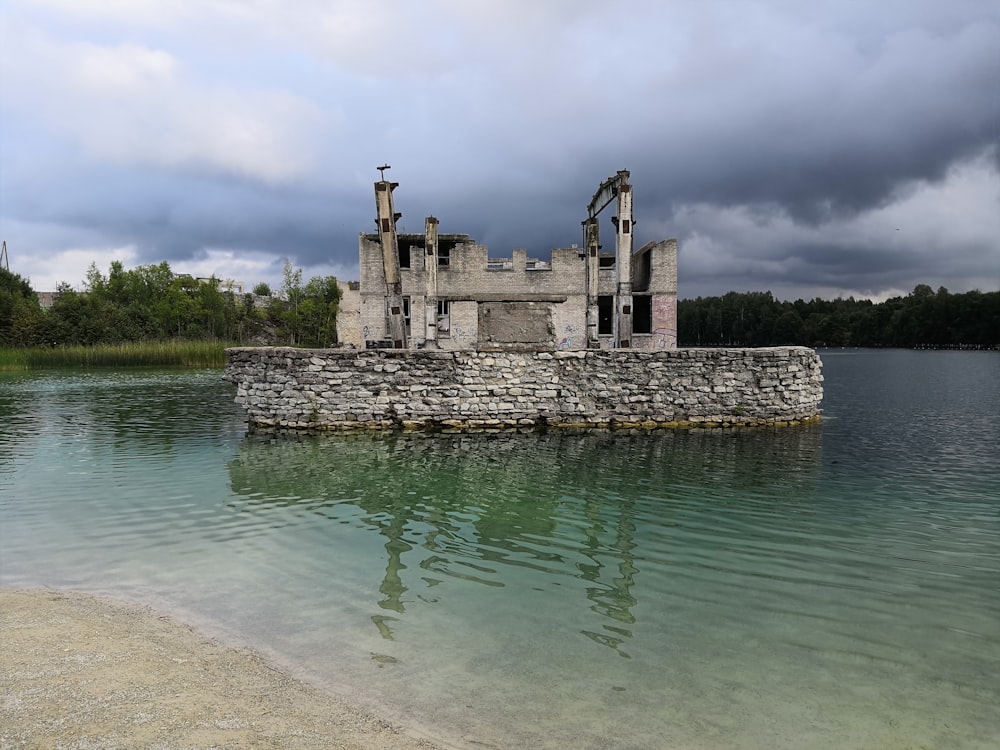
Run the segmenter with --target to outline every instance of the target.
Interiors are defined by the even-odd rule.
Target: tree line
[[[341,295],[336,277],[314,277],[303,284],[302,271],[285,262],[282,288],[274,295],[266,284],[258,284],[251,294],[238,294],[219,280],[200,281],[184,274],[175,274],[166,262],[127,269],[116,260],[105,275],[92,263],[80,293],[64,283],[57,288],[51,308],[43,309],[28,280],[0,268],[0,347],[86,345],[165,340],[219,340],[241,344],[274,344],[311,347],[332,346],[338,341],[336,322]],[[678,301],[678,340],[680,346],[724,346],[751,347],[785,345],[881,347],[1000,348],[1000,292],[973,291],[954,294],[921,283],[908,295],[879,302],[856,298],[788,302],[775,299],[770,292],[730,292],[721,296]]]
[[[817,298],[810,301],[780,302],[768,292],[730,292],[720,297],[702,297],[678,302],[678,340],[680,346],[721,346],[752,347],[786,345],[801,345],[814,347],[1000,348],[1000,292],[971,291],[953,294],[942,286],[935,292],[929,285],[919,284],[906,296],[891,298],[879,303],[852,297],[828,301]]]
[[[91,263],[81,292],[64,283],[57,288],[51,308],[43,308],[29,281],[5,269],[0,269],[0,347],[63,346],[170,340],[218,340],[240,344],[274,344],[323,348],[337,343],[336,321],[341,294],[336,277],[314,277],[303,284],[301,271],[285,261],[283,286],[278,294],[273,294],[267,284],[258,284],[251,294],[236,294],[230,285],[213,278],[206,281],[173,272],[167,262],[126,269],[120,261],[113,261],[106,275]]]

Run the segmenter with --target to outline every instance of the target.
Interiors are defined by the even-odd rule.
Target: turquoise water
[[[248,436],[230,386],[215,372],[57,372],[0,375],[0,585],[73,588],[135,599],[177,614],[218,636],[259,649],[294,672],[459,748],[993,748],[1000,733],[1000,379],[1000,355],[993,352],[824,352],[826,417],[821,425],[765,431],[334,435],[317,437]]]

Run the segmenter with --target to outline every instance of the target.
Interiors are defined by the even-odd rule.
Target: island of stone
[[[393,193],[398,184],[382,179],[375,183],[377,233],[359,236],[360,282],[346,285],[338,319],[340,346],[327,349],[251,347],[229,349],[226,377],[237,385],[237,401],[245,408],[250,426],[296,430],[368,428],[491,428],[537,426],[673,427],[789,424],[819,419],[822,394],[821,360],[815,350],[799,347],[748,349],[689,349],[676,347],[677,241],[669,238],[632,251],[632,187],[627,169],[603,181],[587,207],[582,246],[552,249],[550,260],[529,259],[524,250],[514,250],[511,258],[490,258],[488,249],[463,234],[439,234],[439,219],[427,217],[424,235],[397,234]],[[614,201],[615,253],[601,252],[598,214]]]

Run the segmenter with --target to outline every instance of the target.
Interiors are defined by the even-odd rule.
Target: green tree
[[[226,301],[219,289],[217,280],[213,277],[207,282],[200,282],[195,293],[193,309],[200,322],[202,330],[210,338],[223,337],[226,327],[227,320],[226,313]]]
[[[337,344],[337,317],[341,295],[340,289],[336,278],[332,276],[310,278],[303,291],[303,298],[300,308],[301,342],[302,346],[319,347],[328,347]]]
[[[890,346],[905,347],[928,346],[940,347],[957,346],[996,347],[1000,341],[1000,292],[952,294],[942,286],[935,292],[928,284],[918,284],[908,296],[891,298],[880,304],[852,297],[827,300],[816,298],[810,301],[778,302],[769,293],[753,292],[741,293],[731,292],[721,296],[678,301],[678,338],[681,346],[717,345],[753,346],[792,344],[815,346]]]
[[[44,327],[46,341],[63,345],[89,345],[103,343],[108,340],[105,318],[101,313],[102,301],[95,295],[87,293],[80,294],[63,282],[57,289],[52,308],[47,313]]]
[[[292,346],[298,345],[301,334],[302,323],[300,307],[304,299],[304,290],[302,286],[302,269],[295,269],[290,261],[286,258],[283,269],[283,282],[281,290],[281,299],[273,299],[269,308],[272,318],[278,326],[278,334],[281,340]]]
[[[797,343],[803,340],[802,336],[803,322],[799,314],[792,306],[782,312],[776,321],[773,330],[773,337],[772,341],[774,345],[785,345]]]
[[[0,345],[11,346],[22,346],[36,343],[42,313],[37,296],[28,280],[5,269],[0,269]]]

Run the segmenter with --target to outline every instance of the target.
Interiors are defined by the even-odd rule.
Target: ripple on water
[[[513,746],[856,747],[901,744],[978,748],[999,729],[992,707],[1000,699],[993,665],[1000,659],[998,459],[981,446],[994,428],[988,421],[977,436],[947,428],[937,446],[924,445],[917,430],[848,429],[858,414],[803,429],[718,433],[561,433],[436,435],[408,434],[279,438],[245,434],[229,388],[214,374],[25,377],[0,394],[0,488],[5,582],[78,586],[150,598],[192,612],[322,678],[352,685],[359,695],[485,742],[500,737]],[[972,453],[978,470],[963,475]]]

